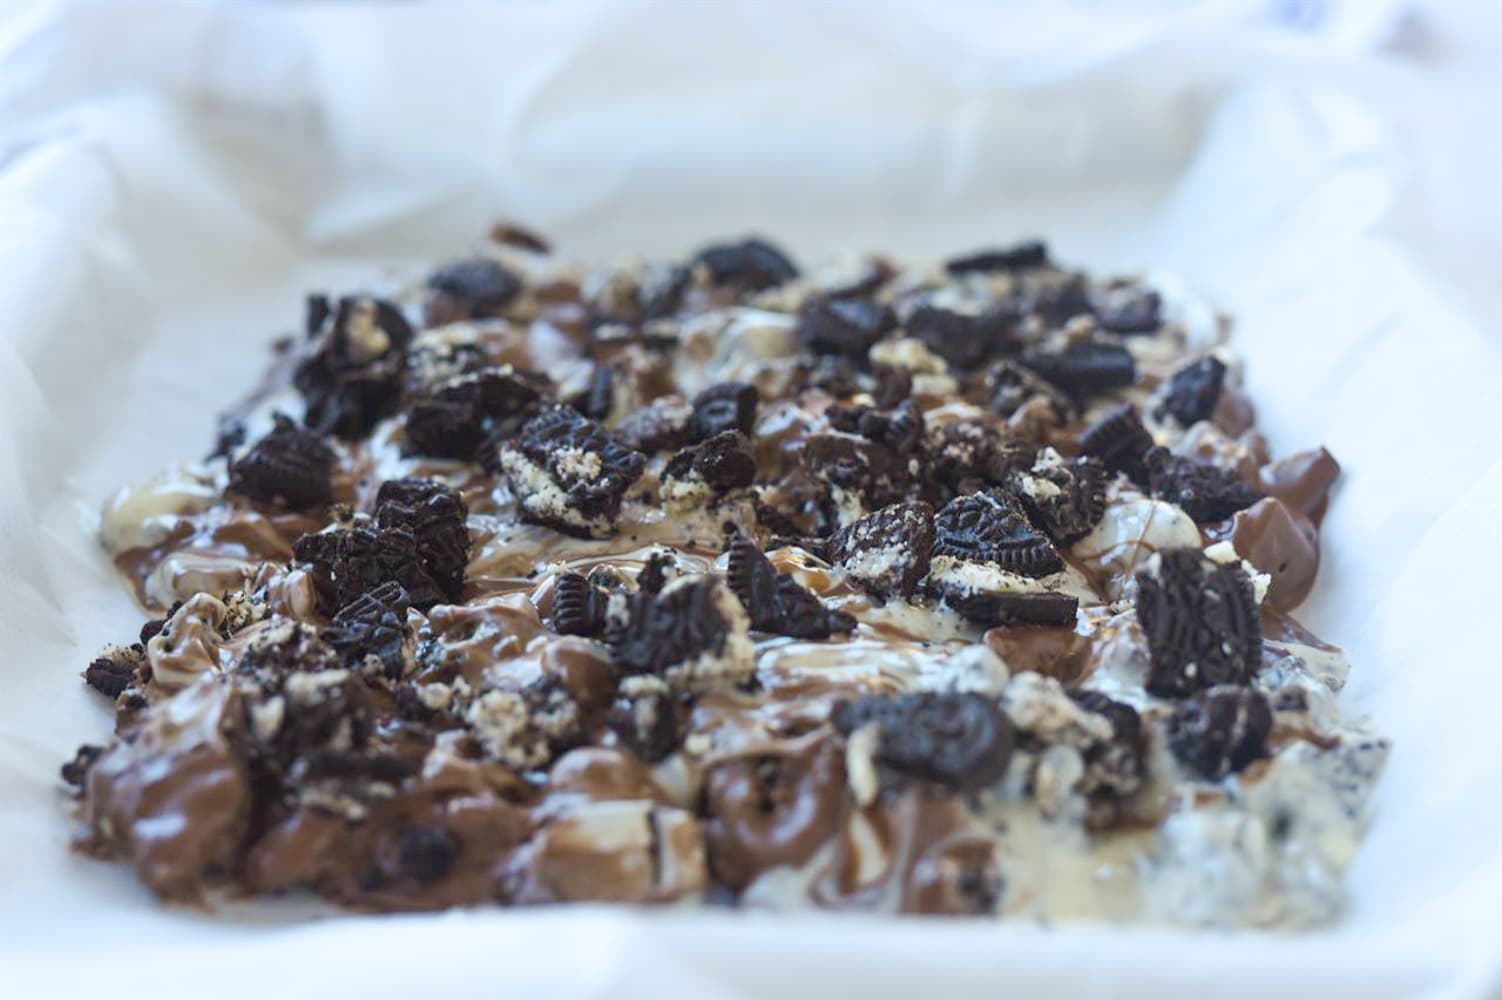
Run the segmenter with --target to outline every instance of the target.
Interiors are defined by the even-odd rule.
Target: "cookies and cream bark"
[[[872,257],[806,273],[764,239],[714,244],[685,261],[589,269],[554,261],[541,240],[508,227],[491,246],[391,295],[312,296],[303,335],[282,342],[262,390],[223,418],[214,456],[121,492],[104,510],[101,538],[151,618],[136,643],[104,649],[84,677],[118,709],[115,736],[82,748],[63,774],[77,796],[83,850],[127,862],[164,899],[303,891],[363,910],[596,900],[1243,925],[1308,925],[1333,916],[1388,744],[1338,711],[1346,661],[1290,618],[1316,577],[1319,525],[1339,466],[1322,449],[1272,461],[1222,335],[1194,329],[1145,281],[1097,278],[1057,265],[1041,242],[971,254],[931,267]]]

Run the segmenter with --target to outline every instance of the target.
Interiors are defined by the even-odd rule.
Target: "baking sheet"
[[[1497,926],[1502,925],[1502,679],[1490,641],[1502,452],[1493,412],[1502,348],[1418,251],[1434,238],[1411,210],[1417,155],[1375,99],[1387,72],[1202,6],[1148,5],[1156,13],[885,3],[623,2],[455,7],[53,4],[1,37],[7,68],[0,82],[0,772],[0,976],[39,988],[261,993],[547,992],[550,996],[948,993],[1257,995],[1265,992],[1482,995],[1496,987]],[[462,251],[500,216],[547,231],[568,255],[683,254],[707,236],[768,232],[806,259],[840,248],[928,253],[1046,233],[1061,258],[1098,268],[1168,268],[1233,310],[1263,426],[1279,454],[1324,442],[1347,469],[1326,526],[1322,582],[1301,616],[1318,633],[1347,647],[1355,667],[1345,709],[1372,713],[1396,742],[1371,835],[1350,876],[1351,910],[1336,928],[1293,936],[579,908],[424,917],[319,919],[299,906],[243,907],[217,917],[157,907],[124,870],[71,857],[55,769],[80,742],[104,736],[109,714],[75,677],[99,644],[132,635],[141,620],[91,539],[94,511],[116,486],[208,450],[214,412],[253,383],[272,335],[295,328],[306,288],[348,289],[407,264]]]

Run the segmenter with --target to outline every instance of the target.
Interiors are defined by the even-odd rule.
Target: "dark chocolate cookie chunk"
[[[682,449],[670,459],[663,472],[663,481],[688,479],[695,477],[702,479],[717,497],[731,490],[751,486],[756,474],[756,454],[751,442],[739,431],[727,430],[700,443]]]
[[[682,742],[689,714],[683,700],[668,688],[654,681],[651,686],[638,686],[630,682],[625,685],[606,716],[606,724],[620,742],[628,748],[646,765],[655,765],[668,757]]]
[[[409,646],[411,631],[406,622],[406,614],[409,604],[406,593],[398,583],[390,581],[362,595],[335,613],[332,627],[326,631],[324,639],[349,663],[357,669],[372,661],[380,673],[390,680],[398,680],[406,673],[412,661]]]
[[[933,554],[993,566],[1011,573],[1031,577],[1045,576],[1063,570],[1063,561],[1051,540],[1030,522],[1021,504],[1012,496],[999,492],[982,492],[956,498],[938,511],[934,518],[935,534]]]
[[[862,405],[835,405],[826,410],[825,415],[833,428],[846,433],[857,434],[885,446],[899,455],[916,453],[923,441],[926,429],[926,423],[922,412],[910,398],[889,409]]]
[[[868,299],[817,299],[807,302],[799,318],[799,335],[802,343],[814,354],[842,356],[857,361],[865,359],[871,347],[887,332],[896,326],[896,317],[889,307]]]
[[[319,435],[296,427],[286,418],[277,416],[274,428],[243,455],[231,461],[229,467],[229,490],[257,501],[282,504],[293,509],[305,509],[329,503],[331,495],[331,476],[336,456]]]
[[[642,287],[638,293],[643,321],[647,321],[669,317],[677,313],[682,306],[684,296],[692,280],[691,269],[680,265],[669,268],[663,275]]]
[[[513,369],[510,365],[486,368],[450,378],[433,386],[410,403],[406,415],[407,450],[412,453],[458,459],[472,459],[488,437],[510,434],[553,393],[552,383],[546,376]]]
[[[693,407],[679,396],[659,398],[629,414],[618,425],[616,434],[627,446],[644,453],[675,450],[689,444],[693,437],[689,426],[693,416]]]
[[[524,425],[519,434],[505,442],[500,449],[499,461],[518,497],[522,518],[582,537],[606,537],[612,533],[626,491],[637,481],[645,467],[645,456],[627,447],[598,424],[566,406],[553,406],[544,409]]]
[[[734,286],[743,291],[758,291],[778,286],[798,277],[798,269],[784,253],[768,241],[753,237],[738,242],[712,245],[700,251],[693,261],[707,269],[711,280],[715,285]]]
[[[960,373],[974,372],[992,358],[1016,354],[1023,346],[1017,336],[1018,318],[1014,309],[1004,305],[976,314],[967,314],[927,305],[916,308],[909,316],[904,326],[909,336],[916,338]]]
[[[828,609],[819,598],[796,581],[790,574],[778,572],[768,558],[749,540],[742,538],[732,543],[728,553],[726,582],[748,612],[752,628],[800,638],[824,639],[833,634],[852,631],[856,624],[855,618],[843,612]]]
[[[1162,549],[1138,577],[1137,615],[1148,642],[1151,663],[1145,687],[1152,693],[1164,697],[1181,697],[1215,685],[1248,683],[1260,662],[1262,645],[1261,622],[1252,582],[1239,565],[1218,563],[1196,548]]]
[[[1162,410],[1175,418],[1180,425],[1187,428],[1197,422],[1210,419],[1220,397],[1227,368],[1218,358],[1207,356],[1177,371],[1170,380],[1163,398]]]
[[[353,527],[303,535],[294,545],[295,558],[314,567],[331,608],[342,608],[391,581],[401,584],[411,606],[424,611],[445,600],[444,590],[433,578],[419,554],[413,532],[406,528],[375,529],[366,527]]]
[[[1212,687],[1180,705],[1166,721],[1167,743],[1174,756],[1189,770],[1206,779],[1217,780],[1240,771],[1253,761],[1268,756],[1267,741],[1273,726],[1273,714],[1266,696],[1253,688],[1227,685]]]
[[[1083,273],[1077,273],[1027,289],[1023,298],[1022,312],[1041,319],[1046,326],[1052,328],[1060,327],[1076,316],[1094,316],[1095,307],[1090,297],[1088,279]]]
[[[1009,487],[1036,523],[1043,527],[1056,544],[1066,546],[1085,536],[1100,522],[1105,510],[1108,475],[1104,465],[1092,458],[1061,459],[1056,453],[1046,450],[1028,471],[1015,473],[1009,481]]]
[[[609,593],[579,573],[568,572],[558,576],[554,582],[553,629],[561,634],[599,638],[604,635],[608,624],[608,609]]]
[[[598,363],[592,367],[588,381],[585,388],[566,401],[588,418],[602,422],[608,420],[611,414],[617,377],[615,369],[611,365]]]
[[[422,478],[406,478],[382,483],[376,498],[376,522],[381,529],[404,528],[412,532],[417,552],[423,565],[449,602],[457,602],[462,598],[465,574],[469,558],[470,540],[467,524],[468,509],[459,493],[435,480]]]
[[[926,488],[924,495],[941,504],[956,496],[992,486],[1003,485],[1014,470],[1030,468],[1035,456],[1035,448],[1023,442],[1004,438],[995,430],[983,424],[962,421],[947,423],[926,433],[921,449],[920,472]]]
[[[367,434],[380,419],[396,412],[404,378],[407,345],[413,332],[399,308],[390,302],[365,296],[341,297],[335,309],[326,315],[319,328],[311,331],[307,353],[294,371],[293,383],[305,399],[304,424],[311,429],[350,440]]]
[[[111,699],[117,698],[137,681],[137,674],[145,662],[143,650],[138,647],[110,647],[90,662],[83,673],[84,679],[89,687]]]
[[[499,316],[524,288],[522,280],[498,261],[488,257],[476,257],[447,264],[429,276],[426,283],[429,299],[425,307],[430,325]]]
[[[675,572],[672,556],[667,553],[658,551],[647,558],[635,581],[639,592],[654,595],[661,592]]]
[[[832,433],[811,436],[804,441],[800,453],[800,467],[811,478],[856,494],[868,509],[875,509],[905,499],[911,482],[910,472],[901,457],[886,446],[855,435]]]
[[[894,595],[911,596],[928,572],[934,540],[934,512],[931,505],[923,500],[890,505],[865,516],[835,533],[829,545],[831,561],[840,566],[848,577],[865,589],[882,596]]]
[[[1132,385],[1136,380],[1136,365],[1131,353],[1119,345],[1096,341],[1078,341],[1061,348],[1035,348],[1024,352],[1019,359],[1021,364],[1042,378],[1078,399],[1086,399],[1103,392]]]
[[[1068,395],[1016,361],[1002,361],[993,366],[987,373],[986,383],[994,410],[1004,417],[1009,417],[1024,405],[1036,399],[1042,399],[1052,406],[1062,419],[1067,418],[1076,410],[1074,404]]]
[[[1150,492],[1155,497],[1178,506],[1197,523],[1219,521],[1253,505],[1262,498],[1261,492],[1226,470],[1188,458],[1174,455],[1165,449],[1155,447],[1146,454],[1144,460]]]
[[[1140,787],[1147,770],[1146,756],[1148,751],[1145,731],[1139,712],[1130,705],[1096,690],[1076,690],[1069,693],[1073,701],[1088,712],[1103,717],[1112,724],[1112,737],[1108,740],[1093,744],[1085,752],[1086,774],[1082,784],[1084,792],[1092,797],[1129,795]]]
[[[1154,447],[1153,439],[1142,423],[1136,407],[1131,404],[1121,404],[1111,410],[1084,430],[1078,440],[1081,454],[1098,459],[1109,470],[1125,474],[1138,485],[1146,486],[1148,481],[1145,459],[1147,452]]]
[[[628,673],[661,673],[667,668],[703,655],[717,656],[725,652],[727,641],[736,628],[722,603],[723,585],[710,577],[690,577],[672,582],[656,594],[640,593],[633,604],[631,617],[612,642],[612,658],[617,667]],[[737,600],[732,593],[728,599],[733,603]]]
[[[876,759],[893,771],[967,792],[982,789],[999,781],[1005,773],[1016,740],[1011,724],[994,699],[977,693],[926,693],[874,696],[837,704],[832,719],[838,730],[846,736],[871,723],[880,727]]]
[[[1153,334],[1161,327],[1161,298],[1158,292],[1132,285],[1110,288],[1101,298],[1096,308],[1097,321],[1103,329],[1120,335]]]
[[[985,250],[950,259],[944,266],[951,275],[979,272],[1014,271],[1041,268],[1049,265],[1048,247],[1042,240],[1028,240],[1006,248]]]
[[[728,431],[736,431],[749,438],[754,432],[759,394],[753,386],[739,382],[726,382],[711,386],[694,397],[688,428],[691,440],[700,441]]]

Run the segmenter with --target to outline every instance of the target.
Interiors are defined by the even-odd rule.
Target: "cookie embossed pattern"
[[[83,677],[116,707],[116,731],[62,768],[76,795],[79,849],[128,864],[164,900],[309,892],[353,909],[398,910],[590,900],[1222,925],[1305,926],[1333,918],[1389,744],[1337,708],[1346,660],[1291,617],[1317,574],[1320,525],[1339,466],[1322,448],[1274,461],[1257,431],[1222,319],[1203,325],[1140,278],[1098,278],[1058,264],[1041,241],[967,254],[933,266],[868,256],[806,272],[764,238],[713,244],[685,261],[587,268],[554,259],[545,241],[514,228],[408,289],[309,299],[304,332],[279,342],[262,390],[223,417],[213,456],[117,494],[104,511],[101,539],[150,618],[135,642],[103,649]]]

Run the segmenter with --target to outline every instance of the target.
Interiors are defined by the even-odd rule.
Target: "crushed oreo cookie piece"
[[[389,680],[399,680],[412,662],[408,645],[412,633],[405,620],[409,604],[406,593],[398,583],[390,581],[362,595],[339,610],[333,618],[333,626],[326,634],[325,639],[354,669],[361,669],[372,657],[378,667],[378,672]]]
[[[305,509],[329,503],[331,497],[331,477],[336,457],[334,453],[318,434],[298,428],[284,417],[277,416],[273,429],[241,456],[230,461],[228,490],[265,503],[281,504],[292,509]]]
[[[1136,364],[1130,352],[1116,344],[1088,340],[1073,342],[1062,348],[1034,348],[1023,352],[1018,362],[1046,381],[1078,399],[1088,399],[1103,392],[1132,385],[1137,380]]]
[[[425,568],[450,602],[457,602],[462,598],[466,568],[469,560],[470,540],[467,524],[468,511],[465,502],[457,491],[433,479],[408,478],[386,481],[379,489],[376,499],[376,524],[383,529],[404,528],[412,533],[417,552]]]
[[[617,380],[615,369],[607,364],[596,363],[591,370],[589,379],[584,389],[569,400],[570,405],[590,419],[603,422],[611,416],[615,385]]]
[[[759,395],[755,387],[741,382],[727,382],[711,386],[698,394],[693,400],[688,429],[691,441],[700,441],[728,431],[736,431],[749,438],[754,432]]]
[[[671,493],[671,480],[681,481],[696,477],[706,485],[714,496],[720,496],[732,490],[750,486],[756,477],[756,453],[750,441],[738,430],[726,430],[698,444],[684,448],[671,458],[663,471],[664,493]]]
[[[1024,509],[1014,497],[1000,492],[982,492],[956,498],[938,511],[934,519],[935,539],[932,554],[994,566],[1007,572],[1029,577],[1045,576],[1063,570],[1063,562],[1052,541],[1030,522]]]
[[[847,299],[815,299],[806,304],[799,318],[799,336],[802,343],[815,354],[840,356],[863,362],[872,346],[897,324],[896,316],[889,307],[870,299]]]
[[[501,445],[499,461],[518,497],[523,518],[580,537],[607,537],[612,533],[625,493],[643,473],[646,457],[626,446],[595,422],[566,406],[551,406],[526,423],[518,435]]]
[[[110,699],[116,699],[137,681],[137,673],[144,663],[144,655],[139,647],[117,647],[107,648],[89,663],[83,674],[86,685]]]
[[[888,410],[877,407],[836,405],[829,408],[825,414],[832,427],[843,432],[860,435],[885,446],[898,455],[917,453],[925,437],[926,423],[922,412],[911,399],[906,399]]]
[[[660,592],[670,580],[670,574],[677,574],[672,556],[664,552],[657,552],[649,556],[636,578],[636,584],[639,592],[654,595]]]
[[[1249,764],[1268,755],[1267,742],[1274,721],[1271,707],[1264,693],[1248,687],[1223,685],[1209,688],[1177,707],[1166,723],[1167,743],[1175,758],[1200,777],[1215,781],[1242,770]]]
[[[953,275],[1034,269],[1050,266],[1047,244],[1040,240],[1028,240],[1006,248],[980,251],[951,259],[945,263],[945,270]]]
[[[617,427],[616,434],[623,443],[635,450],[645,453],[676,450],[690,443],[694,436],[690,429],[693,407],[679,397],[665,397],[654,401],[628,414]]]
[[[993,698],[977,693],[922,693],[870,696],[836,705],[831,719],[845,737],[870,724],[879,727],[876,759],[888,768],[902,774],[971,793],[996,783],[1005,773],[1015,742],[1012,725]]]
[[[1162,448],[1154,447],[1144,457],[1148,487],[1154,497],[1176,505],[1198,524],[1222,520],[1253,505],[1263,498],[1261,491],[1236,477],[1233,473],[1218,467],[1173,454]]]
[[[888,447],[855,435],[831,433],[809,436],[803,443],[799,458],[802,469],[815,480],[820,480],[858,497],[867,509],[875,509],[904,499],[911,481],[909,471],[903,459]]]
[[[1015,361],[1002,361],[993,366],[987,373],[986,383],[993,409],[1004,417],[1009,417],[1032,400],[1041,398],[1054,408],[1062,419],[1072,415],[1075,409],[1073,402],[1067,395],[1027,368]]]
[[[796,581],[790,574],[778,572],[770,561],[751,540],[740,538],[733,542],[728,551],[726,582],[748,612],[752,628],[800,638],[824,639],[834,634],[854,630],[856,620],[847,613],[828,609],[820,599]]]
[[[553,392],[551,381],[544,376],[501,366],[482,369],[450,378],[432,387],[412,401],[407,408],[405,428],[408,450],[413,453],[445,458],[473,459],[487,437],[512,434]]]
[[[1227,369],[1223,362],[1212,356],[1207,356],[1177,371],[1170,380],[1163,398],[1162,409],[1186,428],[1200,421],[1209,420],[1212,416],[1220,397]]]
[[[676,686],[695,691],[744,683],[754,676],[753,648],[746,635],[750,622],[737,597],[717,578],[691,575],[669,583],[656,594],[639,593],[633,601],[630,618],[611,640],[612,661],[625,673],[655,673]]]
[[[1016,354],[1023,345],[1017,337],[1018,316],[1010,305],[999,306],[977,314],[962,313],[932,306],[925,305],[917,308],[908,317],[904,327],[908,334],[917,339],[960,373],[978,369],[993,358]]]
[[[1109,411],[1081,433],[1078,442],[1081,454],[1098,459],[1109,470],[1122,473],[1139,485],[1146,486],[1148,481],[1145,457],[1154,444],[1152,437],[1143,425],[1136,407],[1131,404],[1122,404]]]
[[[1126,336],[1155,333],[1161,326],[1161,297],[1157,291],[1129,285],[1108,290],[1097,305],[1096,311],[1097,321],[1102,328],[1113,333]]]
[[[1009,481],[1009,487],[1036,523],[1045,529],[1056,545],[1066,546],[1088,534],[1102,519],[1106,506],[1106,488],[1108,476],[1104,465],[1089,457],[1066,460],[1050,449],[1045,449],[1028,471],[1015,473]]]
[[[912,501],[887,506],[863,517],[835,533],[829,544],[830,559],[861,587],[880,596],[911,596],[928,572],[935,536],[933,507],[925,501]]]
[[[600,638],[604,636],[608,623],[609,593],[576,571],[558,575],[554,583],[553,629],[561,634]]]
[[[487,257],[475,257],[446,264],[428,277],[426,284],[429,297],[425,307],[429,325],[439,325],[460,321],[495,317],[501,315],[523,290],[523,281],[497,260]]]
[[[103,753],[105,748],[97,745],[85,744],[78,748],[72,760],[62,766],[60,770],[60,776],[65,783],[75,790],[81,790],[87,779],[88,771]]]
[[[1137,616],[1147,640],[1151,663],[1146,684],[1148,691],[1161,697],[1182,697],[1215,685],[1248,683],[1261,660],[1262,641],[1261,620],[1252,582],[1240,565],[1217,563],[1195,547],[1159,550],[1149,568],[1138,574]]]
[[[680,746],[688,719],[688,712],[682,700],[656,678],[636,677],[627,679],[621,686],[620,694],[607,713],[606,724],[618,740],[649,766],[658,764],[669,756]]]
[[[403,381],[407,346],[413,331],[398,307],[388,301],[362,296],[341,297],[336,307],[313,332],[309,351],[294,371],[293,384],[303,395],[306,406],[303,423],[313,430],[351,440],[367,434],[379,420],[394,413],[398,405]]]
[[[412,607],[425,611],[446,599],[444,591],[430,573],[418,551],[414,533],[405,527],[383,529],[352,527],[303,535],[293,546],[296,560],[313,565],[324,590],[332,596],[326,603],[333,608],[341,608],[392,580],[401,585]]]
[[[957,496],[993,486],[1003,485],[1014,471],[1031,467],[1036,452],[1034,447],[1022,441],[1005,438],[993,428],[979,423],[960,421],[945,424],[925,434],[920,454],[920,475],[928,488],[925,495],[941,504]]]
[[[734,286],[743,291],[760,291],[781,285],[798,277],[798,269],[782,251],[764,239],[752,237],[739,242],[712,245],[700,251],[695,258],[695,263],[706,268],[713,283],[720,286]]]
[[[643,322],[673,316],[681,308],[684,296],[692,280],[692,272],[688,267],[676,266],[671,268],[658,280],[639,290],[639,297]]]

